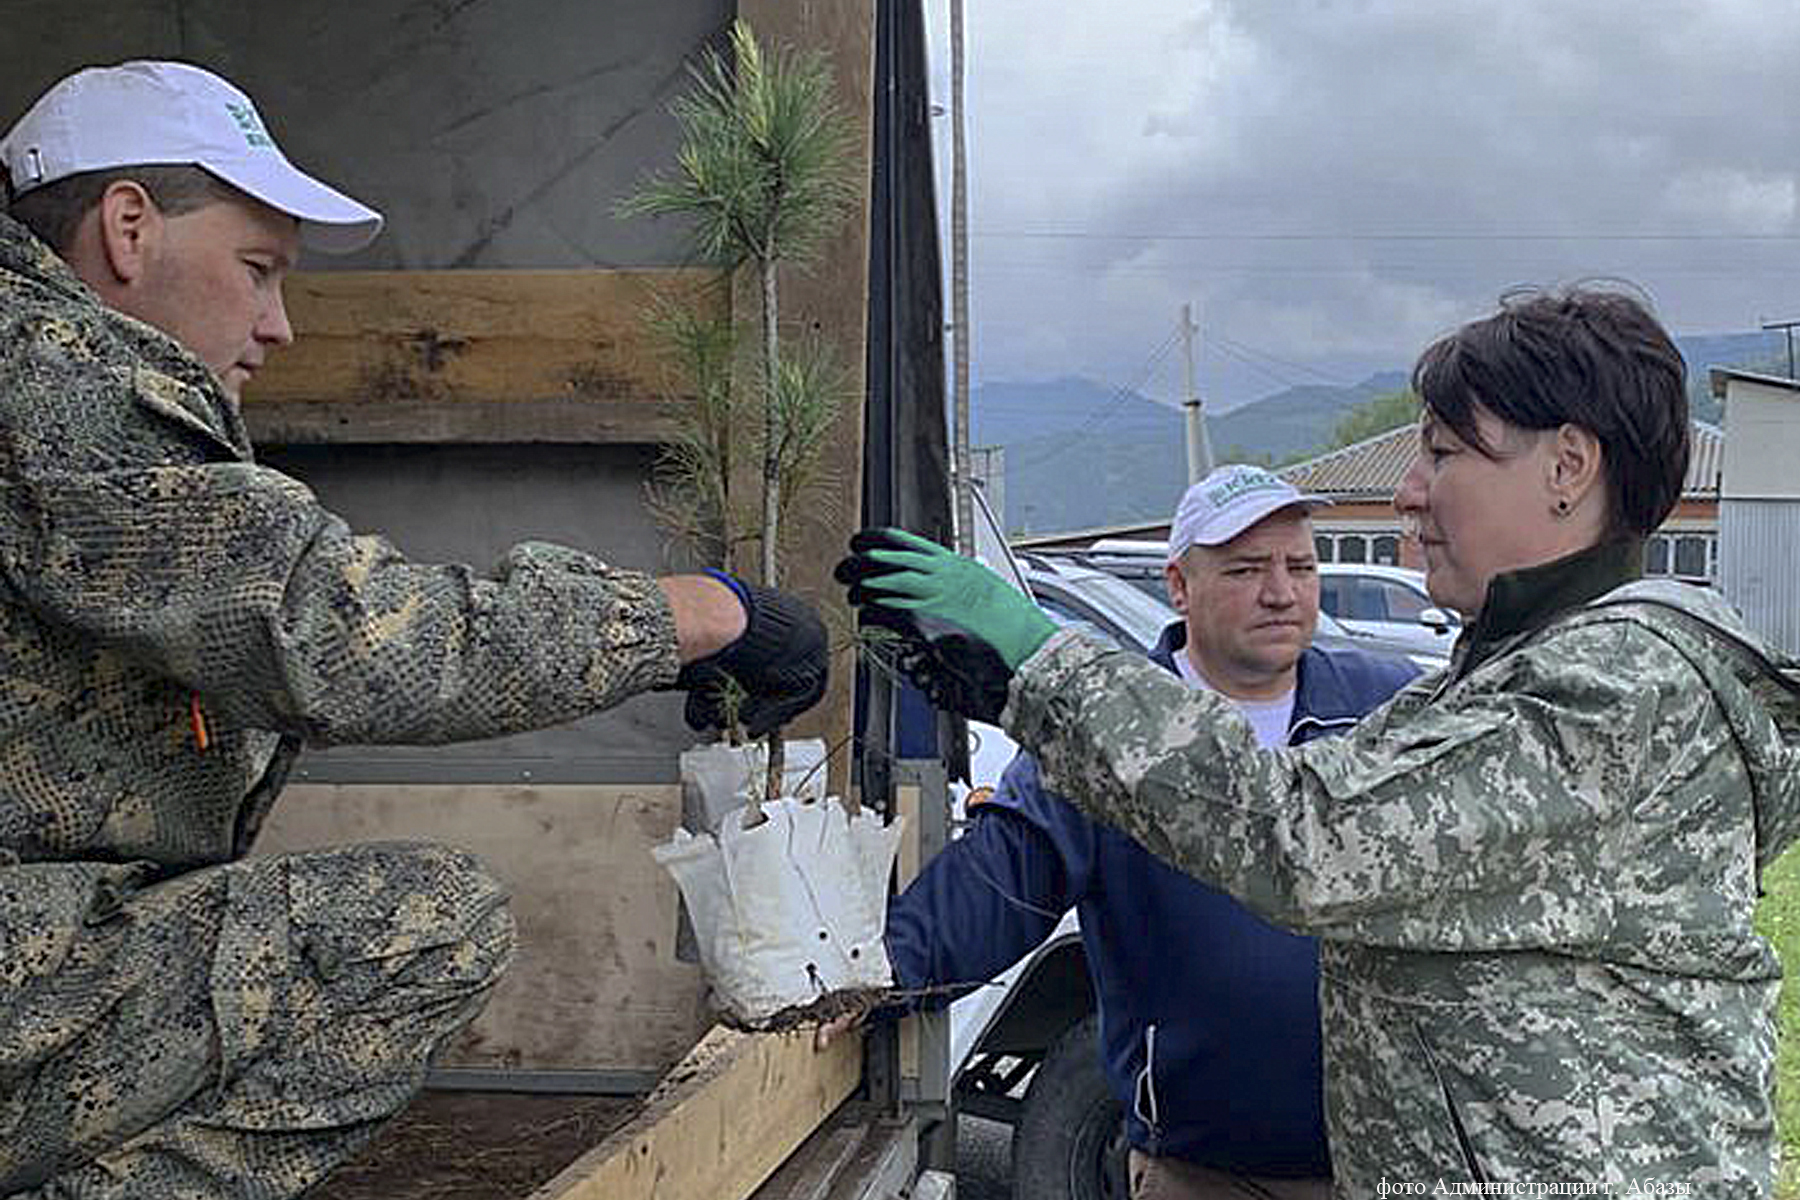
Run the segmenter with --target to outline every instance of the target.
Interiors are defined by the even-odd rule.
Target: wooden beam
[[[838,1037],[826,1050],[814,1050],[811,1029],[785,1034],[749,1035],[715,1027],[667,1076],[639,1115],[532,1195],[535,1200],[746,1200],[854,1090],[860,1077],[863,1051],[860,1037]]]
[[[918,875],[922,867],[922,822],[923,788],[917,783],[898,784],[893,788],[896,819],[905,822],[895,862],[895,892],[903,892]],[[903,1077],[916,1079],[920,1076],[922,1059],[921,1022],[917,1013],[900,1020],[897,1027],[897,1055],[900,1072]]]
[[[859,1100],[846,1103],[755,1192],[751,1200],[888,1200],[913,1194],[908,1190],[917,1172],[920,1132],[915,1118],[896,1118],[874,1103]]]
[[[287,301],[296,343],[274,355],[245,390],[243,409],[253,437],[260,442],[654,442],[665,440],[685,397],[646,319],[658,304],[673,302],[720,311],[730,301],[715,272],[685,269],[658,270],[327,272],[295,274],[287,284]]]
[[[496,400],[467,398],[453,401],[398,400],[380,403],[348,403],[340,401],[264,401],[244,409],[254,443],[261,445],[290,445],[363,443],[493,443],[660,444],[669,440],[677,428],[677,403],[628,399]]]

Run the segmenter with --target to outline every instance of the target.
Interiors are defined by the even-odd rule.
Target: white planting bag
[[[767,744],[757,741],[734,746],[720,742],[691,748],[680,755],[679,768],[683,791],[683,826],[693,832],[717,832],[726,814],[763,795],[767,772]],[[816,738],[787,741],[784,749],[782,794],[803,799],[823,800],[826,788],[825,741]]]
[[[746,829],[756,810],[747,807],[725,819],[717,836],[677,831],[672,841],[652,849],[653,856],[675,877],[695,928],[701,963],[723,1009],[751,1028],[784,1010],[808,1005],[830,992],[891,987],[894,978],[883,944],[888,880],[903,825],[898,821],[884,826],[873,813],[849,815],[834,796],[813,803],[786,798],[761,803],[762,821]]]

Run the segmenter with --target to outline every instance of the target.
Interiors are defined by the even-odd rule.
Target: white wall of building
[[[1721,483],[1719,558],[1721,592],[1742,612],[1748,624],[1786,655],[1800,657],[1800,383],[1717,371],[1714,384],[1724,386],[1727,437]]]

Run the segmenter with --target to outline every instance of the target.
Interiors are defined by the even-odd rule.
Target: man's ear
[[[1173,608],[1178,614],[1185,615],[1188,607],[1186,580],[1179,563],[1170,563],[1165,566],[1165,585]]]
[[[119,285],[128,287],[142,278],[150,258],[159,247],[164,233],[165,218],[142,185],[132,180],[117,180],[107,187],[96,207],[99,247],[103,264]]]

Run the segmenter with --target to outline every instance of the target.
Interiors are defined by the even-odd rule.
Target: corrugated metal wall
[[[1752,629],[1766,637],[1774,648],[1790,656],[1800,657],[1800,501],[1728,499],[1721,503],[1720,528],[1720,591],[1740,609]]]

